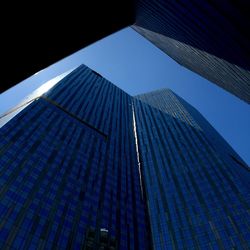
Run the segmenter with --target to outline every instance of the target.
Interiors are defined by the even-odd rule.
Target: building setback
[[[247,249],[250,241],[249,196],[250,180],[249,169],[243,161],[202,116],[190,105],[170,91],[165,89],[134,97],[129,95],[86,66],[82,65],[67,76],[45,94],[38,98],[0,129],[0,249],[177,249],[230,249],[234,248]]]

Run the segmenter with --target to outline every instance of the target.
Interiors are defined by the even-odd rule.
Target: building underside
[[[127,1],[123,0],[118,3],[111,1],[103,3],[98,1],[91,1],[91,3],[84,3],[84,7],[73,1],[68,4],[62,4],[54,9],[48,1],[31,5],[23,3],[19,6],[15,6],[18,12],[13,12],[13,6],[5,6],[2,10],[9,18],[1,16],[1,45],[2,77],[0,87],[2,92],[13,86],[26,78],[96,41],[125,27],[132,25],[134,29],[144,36],[180,64],[197,73],[245,101],[250,103],[250,56],[249,41],[250,33],[249,29],[250,23],[248,12],[250,4],[242,0],[236,2],[220,1],[192,0],[192,1],[134,0]]]

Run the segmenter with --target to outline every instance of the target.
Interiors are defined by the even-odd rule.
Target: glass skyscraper
[[[249,192],[250,184],[250,177],[249,168],[225,141],[199,113],[189,104],[169,90],[164,89],[137,96],[135,102],[135,108],[138,140],[143,171],[154,249],[250,249],[250,196]]]
[[[165,89],[134,97],[129,95],[83,64],[62,80],[48,92],[34,101],[0,129],[0,249],[171,249],[247,249],[250,241],[249,197],[249,169],[243,161],[202,116],[191,106],[172,92]]]
[[[52,89],[44,96],[36,100],[0,129],[0,184],[0,249],[129,249],[148,249],[148,241],[145,205],[142,199],[141,187],[133,125],[132,98],[127,94],[85,66],[80,66]]]
[[[198,74],[245,101],[250,104],[250,53],[249,49],[250,39],[250,34],[249,30],[250,20],[247,10],[250,8],[249,1],[242,0],[234,1],[202,0],[181,0],[177,1],[163,0],[135,0],[136,21],[132,28],[143,36],[181,65]]]

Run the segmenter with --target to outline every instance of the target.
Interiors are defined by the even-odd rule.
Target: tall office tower
[[[191,106],[182,99],[168,90],[161,90],[138,96],[133,98],[90,69],[81,65],[44,95],[38,98],[0,129],[0,249],[7,249],[142,249],[248,249],[250,240],[249,196],[250,180],[249,169],[243,161],[202,116]]]
[[[250,51],[249,47],[250,41],[250,24],[249,11],[250,5],[249,1],[241,0],[236,1],[198,0],[182,0],[178,1],[162,0],[136,0],[136,19],[134,29],[162,50],[180,64],[195,72],[247,102],[250,103]]]
[[[249,192],[250,184],[250,174],[249,169],[243,161],[202,116],[190,105],[170,91],[165,89],[137,96],[134,102],[134,107],[136,118],[137,135],[139,146],[140,159],[146,193],[154,249],[249,249],[250,245],[250,196]]]
[[[133,125],[132,98],[127,94],[85,66],[80,66],[45,95],[36,100],[0,129],[0,243],[1,249],[126,249],[148,249],[147,223],[144,202],[142,198],[140,176],[137,157]]]

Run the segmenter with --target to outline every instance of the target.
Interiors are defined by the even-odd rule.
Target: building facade
[[[165,89],[137,96],[134,106],[136,116],[137,132],[143,176],[151,226],[152,236],[154,249],[249,249],[250,235],[250,218],[249,214],[250,202],[249,190],[250,186],[250,175],[249,168],[242,160],[196,109],[169,90]]]
[[[142,198],[141,187],[133,128],[132,98],[127,94],[85,66],[81,66],[66,77],[45,95],[37,99],[9,122],[1,128],[0,167],[0,249],[102,249],[101,245],[106,249],[149,249],[148,242],[146,212],[144,202]]]
[[[0,249],[9,249],[146,249],[247,249],[250,241],[249,197],[250,180],[249,169],[243,161],[202,116],[191,106],[169,90],[161,90],[146,94],[132,97],[87,67],[82,65],[67,76],[45,94],[38,98],[0,129]]]
[[[136,19],[134,29],[181,65],[189,69],[221,87],[250,104],[250,49],[249,51],[250,37],[249,27],[250,23],[249,14],[246,10],[250,9],[250,2],[242,0],[237,1],[193,0],[186,1],[184,0],[177,1],[163,0],[135,0]]]

